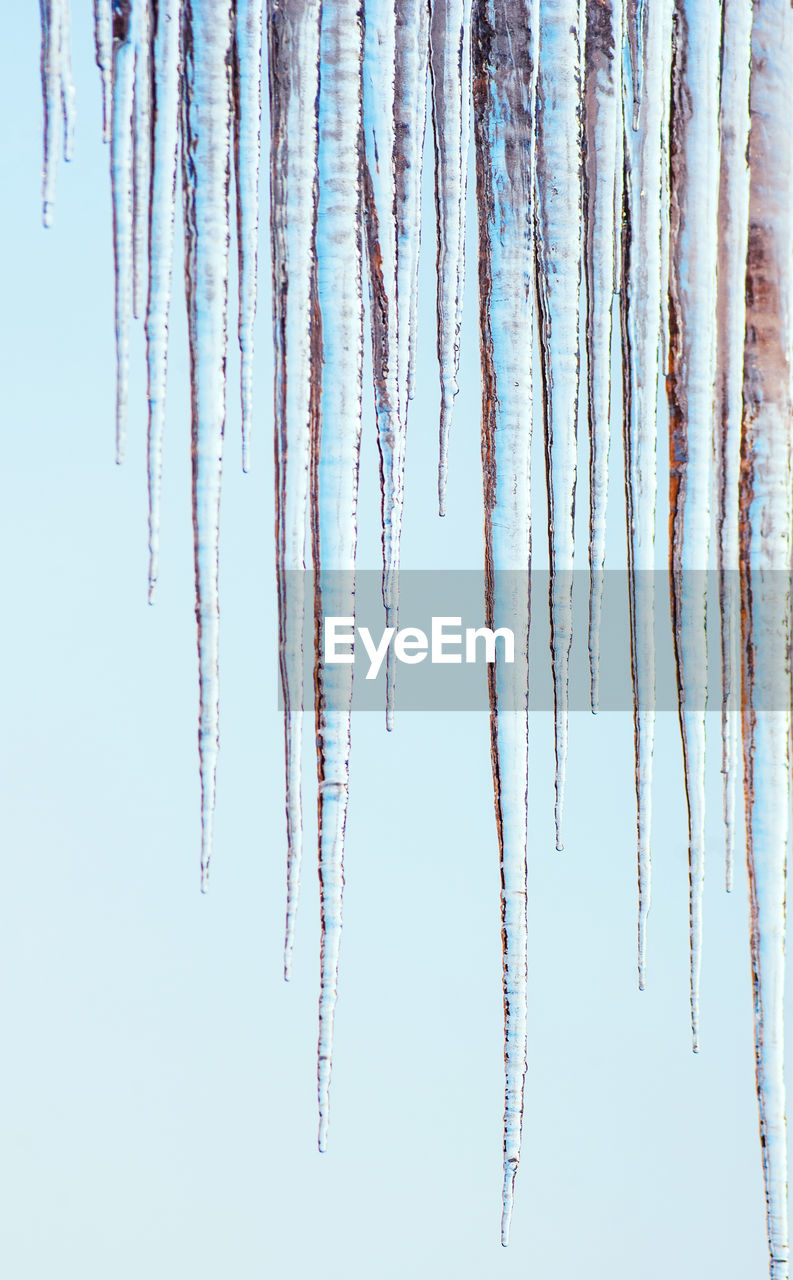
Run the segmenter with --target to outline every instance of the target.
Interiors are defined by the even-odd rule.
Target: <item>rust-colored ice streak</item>
[[[725,834],[725,886],[732,888],[739,762],[740,635],[738,565],[738,520],[744,336],[745,332],[745,272],[748,226],[749,177],[748,162],[749,110],[749,79],[751,51],[752,0],[723,0],[720,91],[720,172],[718,230],[717,374],[714,448],[717,483],[717,559],[719,583],[722,695],[721,708],[722,732],[723,815]]]
[[[589,0],[586,10],[584,93],[584,202],[585,224],[584,253],[586,284],[587,410],[589,434],[589,474],[590,496],[589,544],[590,590],[589,641],[591,708],[596,713],[599,699],[599,654],[606,546],[606,510],[610,443],[612,306],[615,287],[617,224],[622,179],[621,158],[622,104],[621,100],[622,0]]]
[[[690,949],[690,996],[693,1048],[698,1049],[699,1007],[705,843],[705,716],[707,661],[706,620],[715,371],[715,330],[717,245],[719,12],[709,0],[677,0],[674,17],[670,142],[670,195],[669,372],[667,380],[670,410],[670,592],[688,822]]]
[[[749,881],[756,1068],[771,1280],[788,1280],[789,1250],[784,1063],[785,882],[790,833],[790,659],[791,625],[790,570],[793,541],[791,431],[793,409],[793,137],[790,128],[790,69],[793,64],[793,12],[788,0],[755,0],[753,11],[749,144],[750,186],[747,255],[740,516],[742,703],[746,838]]]
[[[665,0],[647,5],[628,0],[626,11],[627,38],[623,74],[625,184],[620,292],[623,369],[623,438],[627,520],[630,638],[634,710],[635,778],[637,801],[638,924],[638,979],[643,989],[646,975],[646,936],[651,894],[651,796],[655,719],[655,659],[653,571],[655,567],[655,530],[659,329],[662,292],[662,193],[667,182],[663,124],[668,110],[668,83],[664,74],[666,43],[669,35],[671,10]]]
[[[275,528],[280,680],[284,709],[286,826],[287,834],[287,898],[285,931],[284,976],[290,977],[299,891],[303,843],[301,774],[303,685],[303,632],[305,613],[305,569],[311,450],[312,345],[315,340],[312,295],[315,288],[315,241],[317,162],[317,99],[319,84],[319,0],[291,0],[283,5],[270,0],[266,14],[270,117],[270,213],[275,379],[274,408],[275,469]]]
[[[505,1086],[502,1243],[508,1244],[516,1175],[520,1158],[527,1051],[527,830],[529,569],[531,550],[530,452],[533,414],[532,383],[533,282],[531,276],[533,240],[533,111],[536,81],[536,7],[530,0],[475,0],[472,21],[473,88],[477,202],[479,230],[479,302],[483,405],[482,428],[487,626],[507,625],[515,630],[515,669],[499,661],[489,667],[491,753],[501,872],[502,964],[505,1023]]]
[[[437,337],[441,390],[438,487],[440,515],[445,515],[448,469],[448,454],[454,401],[459,389],[458,382],[465,259],[466,188],[470,124],[470,40],[471,0],[434,0],[431,6],[430,44],[430,64],[432,84],[432,113],[435,143],[435,187],[437,246]]]
[[[354,572],[357,537],[357,503],[362,393],[363,329],[361,202],[363,32],[358,0],[322,0],[319,114],[319,196],[316,233],[317,297],[321,321],[321,391],[318,397],[312,473],[312,521],[315,567],[315,621],[316,625],[315,706],[318,774],[318,806],[321,937],[318,1055],[319,1150],[325,1150],[328,1134],[332,1061],[342,924],[345,825],[348,806],[352,684],[352,665],[322,662],[323,616],[355,616]]]

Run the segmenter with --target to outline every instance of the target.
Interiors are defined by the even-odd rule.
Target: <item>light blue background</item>
[[[404,715],[390,738],[378,716],[355,718],[344,930],[329,1153],[317,1155],[315,1101],[318,899],[313,857],[313,761],[306,749],[307,846],[294,983],[281,981],[285,849],[275,651],[268,238],[263,234],[254,474],[240,475],[234,344],[222,522],[222,738],[215,860],[209,896],[199,895],[199,839],[186,343],[180,273],[175,280],[160,600],[147,607],[142,343],[134,340],[128,463],[113,466],[112,222],[88,0],[74,0],[73,45],[79,111],[76,162],[60,167],[55,229],[40,229],[40,101],[37,5],[12,5],[5,15],[0,80],[2,131],[2,565],[0,829],[4,851],[0,919],[0,1253],[12,1280],[211,1280],[493,1277],[759,1280],[767,1271],[754,1083],[745,873],[739,864],[733,897],[724,896],[716,718],[712,722],[701,1055],[689,1052],[686,857],[680,753],[674,716],[659,718],[648,991],[635,990],[635,875],[631,721],[629,715],[572,718],[565,855],[553,852],[551,716],[534,717],[531,742],[530,1049],[523,1159],[510,1249],[499,1246],[502,1068],[498,878],[486,715]],[[448,519],[435,517],[436,393],[431,185],[426,186],[419,383],[411,418],[404,553],[406,567],[479,567],[481,538],[474,240],[471,244],[463,382],[453,440]],[[361,520],[362,563],[376,567],[378,502],[373,414],[367,398]],[[611,564],[625,562],[619,440],[615,442],[610,514]],[[545,556],[545,516],[538,506],[536,552]],[[538,449],[535,488],[541,504],[545,488]],[[587,507],[584,458],[578,508]]]

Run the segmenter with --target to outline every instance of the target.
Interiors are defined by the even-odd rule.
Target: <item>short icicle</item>
[[[748,225],[749,177],[747,158],[749,127],[749,74],[751,51],[752,0],[723,0],[720,93],[720,142],[721,160],[718,219],[717,379],[716,383],[715,456],[717,483],[717,558],[719,585],[722,685],[721,719],[722,727],[723,814],[725,834],[725,884],[728,891],[732,888],[739,767],[740,647],[739,583],[738,578],[739,548],[738,518],[745,306],[745,272]]]
[[[284,958],[284,978],[290,979],[302,857],[303,634],[305,614],[305,564],[311,455],[312,340],[317,164],[317,113],[320,0],[290,0],[286,5],[269,0],[266,14],[270,119],[270,212],[274,350],[275,530],[280,682],[284,710],[285,794],[287,845],[287,883]]]
[[[438,487],[440,516],[446,515],[449,442],[455,398],[459,390],[458,381],[465,261],[466,192],[470,125],[470,46],[471,0],[432,0],[430,29],[430,64],[432,88],[432,114],[435,144],[435,188],[437,247],[437,338],[441,389]]]
[[[123,462],[125,454],[130,354],[129,350],[133,300],[133,178],[132,131],[135,60],[134,32],[130,4],[114,7],[112,37],[111,183],[113,218],[115,309],[116,386],[115,438],[117,463]]]
[[[556,849],[563,849],[562,829],[567,758],[569,661],[572,638],[572,612],[579,364],[579,315],[582,208],[581,49],[578,0],[543,0],[540,6],[539,56],[536,121],[537,281],[548,502],[551,642],[554,693],[555,789]]]
[[[718,87],[720,28],[718,8],[709,0],[676,0],[674,17],[670,141],[670,250],[669,331],[670,565],[671,608],[688,819],[691,1020],[693,1048],[698,1049],[703,890],[705,863],[705,762],[707,659],[706,626],[715,377],[715,334],[717,247],[717,209],[719,174]]]
[[[147,362],[148,418],[147,441],[148,525],[149,564],[148,573],[148,601],[153,602],[159,569],[159,542],[169,317],[172,281],[179,119],[179,49],[182,0],[157,0],[152,9],[151,41],[152,101],[151,183],[148,204],[149,219],[148,238],[149,282],[145,325]]]
[[[793,63],[793,11],[788,0],[755,0],[753,8],[749,157],[750,177],[741,461],[740,536],[743,695],[742,714],[747,860],[749,882],[756,1074],[766,1198],[770,1280],[789,1280],[789,1247],[784,1062],[785,889],[791,814],[790,745],[791,552],[793,548],[791,501],[792,464],[790,424],[793,419],[793,143],[790,127],[790,68]]]
[[[617,216],[622,179],[621,156],[622,104],[621,100],[622,50],[622,0],[590,0],[586,7],[584,94],[584,253],[586,284],[587,409],[589,434],[589,567],[590,571],[589,644],[591,707],[594,714],[599,706],[599,660],[606,546],[606,513],[610,440],[612,308],[616,279]]]
[[[536,80],[536,21],[533,0],[474,0],[472,32],[476,182],[479,230],[479,309],[483,398],[482,443],[485,525],[486,625],[494,628],[506,623],[515,633],[515,665],[511,668],[498,661],[488,667],[492,769],[501,876],[502,962],[505,1027],[505,1099],[503,1151],[502,1245],[508,1244],[513,1207],[515,1180],[520,1159],[527,1052],[527,834],[529,577],[531,550],[530,451],[532,429],[533,237],[533,114]]]
[[[241,372],[242,467],[245,472],[249,471],[253,405],[254,326],[257,306],[260,153],[261,149],[261,87],[263,0],[236,0],[234,60],[234,148],[235,158],[239,309],[238,326]]]
[[[230,61],[232,24],[230,0],[185,0],[182,27],[182,59],[184,82],[181,122],[182,179],[186,244],[185,274],[190,353],[192,418],[191,435],[193,515],[200,700],[199,743],[202,833],[201,886],[206,891],[212,853],[219,732],[218,645],[219,616],[218,567],[220,494],[225,413],[225,369],[227,337],[231,123]]]
[[[322,375],[313,456],[312,515],[315,567],[315,619],[319,654],[323,615],[354,616],[358,472],[361,425],[363,337],[361,212],[362,98],[361,77],[363,38],[359,0],[323,0],[322,12],[318,166],[319,198],[317,225],[317,292],[321,323]],[[315,671],[321,936],[318,1059],[319,1150],[326,1148],[342,918],[344,840],[349,788],[352,665],[325,665],[319,660]]]
[[[638,977],[640,990],[644,988],[646,973],[646,932],[651,892],[651,793],[655,719],[654,575],[659,329],[661,310],[661,193],[664,182],[662,124],[669,99],[663,72],[663,44],[669,29],[669,0],[628,0],[625,12],[627,32],[623,78],[625,177],[620,291],[623,358],[623,436],[626,500],[631,663],[634,712],[635,778],[637,804],[638,922]],[[643,87],[637,104],[634,97],[636,85]],[[635,104],[634,121],[627,104]],[[642,65],[633,65],[638,50]]]
[[[104,143],[109,143],[111,138],[112,82],[112,50],[113,30],[112,0],[94,0],[94,22],[95,60],[100,73],[102,96],[102,135]]]
[[[57,161],[57,153],[62,141],[64,160],[72,159],[75,110],[75,92],[71,74],[69,0],[40,0],[41,34],[41,75],[43,110],[42,220],[45,227],[52,226],[55,198]]]

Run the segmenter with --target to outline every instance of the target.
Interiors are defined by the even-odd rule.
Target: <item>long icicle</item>
[[[752,0],[723,0],[720,93],[720,145],[721,159],[718,222],[717,380],[716,385],[715,456],[717,483],[717,556],[719,587],[722,681],[722,747],[723,811],[725,834],[725,884],[728,891],[732,888],[739,760],[740,625],[739,620],[738,559],[739,555],[738,515],[744,335],[745,331],[745,272],[748,226],[749,178],[747,159],[749,128],[749,74],[751,51]]]
[[[788,0],[755,0],[753,11],[749,150],[750,182],[742,434],[740,529],[743,702],[742,708],[746,833],[750,898],[756,1075],[766,1198],[770,1280],[789,1280],[789,1253],[784,1062],[785,895],[791,807],[790,752],[791,552],[793,548],[791,497],[792,466],[790,425],[793,420],[793,142],[790,127],[790,69],[793,64],[793,12]]]
[[[438,487],[440,516],[446,515],[449,440],[458,381],[465,262],[466,190],[470,124],[470,46],[471,0],[433,0],[431,7],[430,42],[430,64],[432,87],[432,111],[435,145],[435,187],[437,246],[437,339],[441,389]]]
[[[153,602],[159,569],[159,542],[163,447],[168,347],[168,327],[172,281],[179,119],[179,46],[182,0],[153,0],[151,22],[152,109],[151,114],[151,176],[148,237],[149,285],[145,326],[147,355],[148,424],[147,435],[148,527],[149,560],[148,577],[149,602]]]
[[[589,651],[592,712],[597,712],[599,701],[599,658],[606,547],[606,512],[610,439],[612,304],[615,287],[618,192],[622,189],[621,150],[622,0],[590,0],[586,7],[584,99],[584,251],[586,282],[586,341],[587,353],[590,502],[589,539],[590,595],[589,614]]]
[[[135,47],[133,98],[132,146],[133,162],[133,314],[136,319],[143,315],[148,289],[148,235],[152,128],[151,123],[151,43],[150,30],[152,17],[150,0],[133,0],[132,13]]]
[[[268,0],[267,31],[270,117],[270,214],[275,377],[274,395],[276,575],[277,579],[280,676],[284,713],[286,833],[287,837],[287,893],[283,976],[290,979],[303,842],[301,780],[303,688],[303,633],[305,613],[305,562],[311,450],[310,398],[311,394],[312,292],[315,243],[317,136],[317,100],[319,81],[319,0],[291,0],[285,5]]]
[[[207,888],[212,850],[219,732],[218,651],[219,608],[218,567],[220,494],[225,413],[225,367],[227,344],[229,225],[229,198],[232,105],[230,88],[231,0],[185,0],[182,28],[183,99],[182,104],[182,160],[186,248],[185,273],[190,351],[192,418],[191,440],[194,544],[200,697],[199,744],[202,831],[201,886]]]
[[[640,990],[646,983],[646,931],[651,891],[651,792],[655,718],[654,596],[653,585],[655,525],[659,324],[661,311],[661,193],[663,181],[662,123],[668,99],[663,73],[663,45],[667,26],[668,0],[627,0],[625,58],[623,74],[625,187],[624,191],[621,284],[621,315],[623,358],[623,440],[625,464],[631,662],[634,711],[635,779],[637,802],[638,920],[638,976]],[[634,98],[636,84],[642,89],[637,105]],[[635,104],[635,121],[631,117],[630,104]]]
[[[239,300],[238,335],[241,364],[242,467],[245,472],[249,471],[253,405],[254,326],[257,304],[259,214],[259,183],[261,140],[261,77],[263,0],[235,0],[234,86],[235,111],[234,124]]]
[[[314,455],[312,511],[315,559],[315,617],[318,630],[324,614],[354,616],[354,575],[357,528],[356,512],[361,421],[363,338],[361,212],[362,98],[361,76],[363,40],[359,0],[324,0],[322,12],[318,166],[317,279],[322,336],[322,382]],[[326,1148],[329,1118],[329,1100],[342,921],[344,835],[348,802],[352,676],[352,665],[325,666],[319,662],[316,671],[316,719],[319,792],[319,872],[322,931],[320,975],[318,1063],[319,1150]]]
[[[527,1051],[527,847],[529,574],[531,553],[530,454],[532,426],[532,334],[534,330],[533,233],[533,115],[536,81],[536,19],[532,0],[474,0],[472,39],[477,201],[479,214],[479,302],[483,397],[482,442],[485,524],[486,622],[493,629],[505,623],[515,630],[515,666],[511,670],[498,661],[488,666],[491,748],[501,875],[502,963],[505,1029],[505,1099],[503,1153],[502,1245],[508,1243],[517,1170],[520,1158]]]
[[[132,311],[133,206],[132,143],[133,92],[135,59],[134,36],[130,3],[114,6],[113,17],[112,48],[111,186],[113,214],[116,374],[116,462],[123,462],[125,453],[129,372],[129,348]]]
[[[670,592],[688,823],[690,947],[690,996],[693,1049],[698,1050],[699,1003],[705,846],[705,716],[707,673],[707,590],[715,370],[715,329],[717,252],[719,11],[711,0],[676,0],[674,22],[670,135],[670,284],[669,288],[670,522]]]

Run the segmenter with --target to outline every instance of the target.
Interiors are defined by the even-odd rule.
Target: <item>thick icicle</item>
[[[168,343],[168,325],[172,279],[179,115],[179,52],[181,0],[157,0],[152,9],[151,44],[152,88],[152,161],[148,237],[149,281],[146,320],[148,415],[147,451],[149,568],[148,573],[149,601],[153,600],[158,575],[163,435],[165,408]]]
[[[112,66],[112,0],[94,0],[95,60],[100,73],[102,92],[102,127],[103,141],[109,144],[111,137]]]
[[[793,64],[793,12],[788,0],[755,0],[753,8],[749,151],[750,185],[746,296],[740,524],[744,768],[747,853],[750,893],[756,1072],[766,1197],[771,1280],[789,1280],[789,1253],[784,1061],[785,888],[790,829],[790,688],[792,508],[791,422],[793,418],[793,144],[790,128],[790,69]]]
[[[249,470],[253,400],[254,326],[257,302],[261,109],[261,69],[263,0],[236,0],[234,75],[235,119],[235,174],[236,178],[239,308],[238,331],[241,365],[242,466],[245,472]]]
[[[220,495],[223,438],[225,421],[225,370],[227,335],[231,121],[230,65],[232,25],[230,0],[185,0],[182,30],[183,97],[182,102],[182,176],[186,245],[185,273],[191,368],[193,513],[200,700],[199,742],[202,830],[201,884],[207,888],[213,840],[219,712],[218,691],[218,631],[219,627],[218,562]]]
[[[725,833],[725,881],[728,891],[732,884],[739,759],[739,720],[740,646],[738,570],[738,508],[745,310],[745,272],[748,220],[749,180],[747,157],[749,126],[749,71],[751,55],[752,0],[723,0],[720,97],[720,141],[721,161],[718,218],[717,384],[716,389],[715,450],[718,501],[717,514],[717,557],[719,580],[722,680],[722,746],[723,810]]]
[[[148,234],[151,150],[151,120],[150,9],[148,0],[133,0],[133,24],[135,32],[135,61],[133,95],[133,312],[135,319],[143,314],[148,288]]]
[[[709,0],[676,0],[674,20],[670,137],[670,185],[671,197],[669,310],[670,498],[670,592],[688,821],[690,928],[690,993],[693,1048],[697,1051],[705,845],[705,716],[707,661],[706,626],[715,363],[718,166],[718,84],[720,29],[718,7]]]
[[[589,643],[592,712],[597,712],[599,697],[599,654],[606,544],[606,511],[610,438],[612,304],[615,286],[616,218],[622,175],[620,166],[622,113],[621,106],[622,0],[590,0],[586,7],[587,23],[585,49],[584,105],[584,199],[585,221],[584,255],[587,288],[586,307],[590,500],[589,545],[590,588]]]
[[[625,12],[628,37],[624,47],[628,56],[623,75],[623,103],[633,103],[636,84],[642,87],[634,122],[625,110],[624,147],[625,177],[621,274],[621,315],[623,358],[623,434],[626,496],[631,659],[634,709],[635,777],[637,800],[638,902],[638,972],[640,989],[645,985],[646,930],[651,890],[651,864],[650,853],[652,761],[655,729],[654,568],[659,330],[661,311],[661,192],[665,177],[661,128],[669,100],[664,75],[664,42],[670,29],[668,0],[629,0]]]
[[[71,75],[70,46],[70,28],[68,0],[40,0],[41,32],[41,71],[43,114],[42,220],[45,227],[52,226],[56,183],[57,153],[62,137],[64,160],[72,159],[74,133],[75,93]]]
[[[132,129],[135,58],[134,32],[130,3],[116,3],[113,10],[112,52],[111,186],[112,190],[115,297],[116,391],[116,462],[122,463],[125,452],[129,369],[129,347],[132,312],[133,202],[132,190],[133,182]]]
[[[285,5],[269,0],[267,12],[267,31],[270,119],[270,213],[275,376],[274,409],[276,484],[275,500],[276,568],[278,599],[279,661],[284,714],[287,853],[287,898],[285,931],[284,976],[290,978],[302,853],[301,757],[302,753],[304,578],[311,450],[310,402],[312,386],[312,293],[314,273],[317,160],[317,118],[320,0],[291,0]]]
[[[431,5],[430,58],[435,155],[435,187],[437,246],[437,335],[441,391],[438,483],[440,515],[445,515],[449,442],[454,400],[457,396],[465,261],[464,257],[466,192],[470,121],[470,38],[471,0],[434,0]]]
[[[537,274],[549,523],[551,645],[553,674],[556,769],[555,788],[556,846],[561,850],[568,728],[568,679],[571,642],[579,364],[579,310],[582,203],[581,61],[578,0],[548,0],[540,6],[539,56],[536,124]]]
[[[316,574],[315,591],[316,626],[321,628],[323,615],[355,616],[354,572],[357,529],[356,515],[361,421],[363,333],[361,210],[362,98],[361,77],[363,34],[358,0],[323,0],[319,112],[319,205],[317,223],[317,291],[321,321],[322,382],[314,452],[312,512]],[[316,720],[319,793],[319,873],[322,929],[318,1051],[319,1150],[326,1148],[329,1116],[329,1100],[342,921],[343,859],[349,780],[352,665],[325,665],[319,662],[316,673]]]
[[[397,588],[394,574],[398,570],[403,490],[405,403],[399,399],[398,370],[397,249],[395,131],[396,12],[393,0],[370,0],[365,6],[365,42],[363,83],[364,199],[372,340],[373,379],[380,463],[383,573],[383,595],[388,625],[397,625],[392,610]],[[393,717],[393,671],[389,660],[387,683],[387,723],[390,728]]]
[[[475,0],[472,22],[475,150],[479,237],[479,301],[483,397],[482,448],[485,524],[486,622],[492,629],[504,623],[515,630],[515,666],[512,671],[499,661],[488,667],[492,766],[500,859],[505,1030],[505,1088],[502,1243],[508,1244],[516,1175],[520,1157],[527,1050],[527,831],[529,574],[531,550],[530,451],[532,425],[533,241],[532,231],[533,169],[532,117],[536,82],[536,25],[532,0]]]

